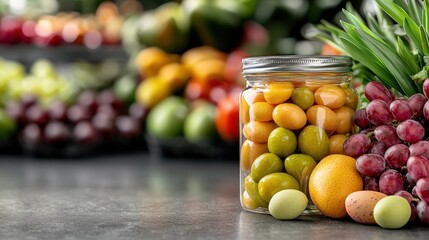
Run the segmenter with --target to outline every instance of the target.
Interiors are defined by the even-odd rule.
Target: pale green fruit
[[[293,219],[297,217],[303,213],[306,208],[308,203],[308,199],[305,194],[300,191],[293,189],[287,189],[278,192],[272,197],[269,203],[269,211],[271,215],[275,218],[282,220],[288,220]]]
[[[375,205],[374,210],[374,218],[377,224],[383,228],[392,229],[397,229],[402,227],[409,221],[411,214],[411,209],[410,205],[406,199],[402,197],[398,196],[391,195],[383,198]]]

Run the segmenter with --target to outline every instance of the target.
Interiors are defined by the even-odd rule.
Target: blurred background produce
[[[239,125],[238,94],[245,85],[241,75],[241,59],[248,56],[282,54],[320,54],[323,46],[322,42],[304,39],[305,33],[321,20],[336,21],[338,13],[346,4],[346,0],[310,0],[284,1],[240,0],[236,1],[216,0],[185,0],[181,1],[155,0],[119,0],[115,1],[89,0],[68,1],[64,0],[0,0],[0,147],[2,152],[7,151],[6,145],[19,146],[20,151],[36,156],[78,156],[101,153],[105,150],[120,151],[127,149],[148,150],[170,156],[238,156]],[[363,0],[352,0],[352,4],[359,10]]]

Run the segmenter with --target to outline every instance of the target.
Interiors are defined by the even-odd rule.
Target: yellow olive
[[[241,148],[240,157],[240,161],[241,169],[244,171],[250,171],[252,165],[255,159],[261,155],[261,154],[269,152],[268,148],[266,143],[256,143],[249,140],[246,140],[243,144]]]
[[[264,93],[264,97],[267,102],[271,104],[279,104],[287,101],[291,96],[293,92],[294,88],[293,84],[289,82],[272,82],[267,84],[267,88],[265,92]]]
[[[317,89],[314,95],[315,101],[318,105],[322,105],[328,107],[332,109],[334,108],[338,108],[344,105],[346,101],[346,95],[342,88],[336,85],[330,84],[326,85],[324,85]]]
[[[265,176],[259,181],[258,186],[258,190],[259,194],[264,201],[269,202],[274,195],[278,192],[282,190],[289,189],[294,189],[299,190],[299,184],[296,179],[292,176],[286,173],[282,172],[275,172],[277,173],[272,173]]]
[[[276,123],[280,126],[287,129],[296,130],[300,129],[305,126],[305,125],[307,121],[307,117],[304,111],[298,106],[294,104],[290,103],[284,103],[276,106],[273,111],[273,118]]]
[[[334,110],[335,114],[336,114],[337,126],[335,130],[335,133],[342,134],[346,134],[351,132],[353,123],[353,118],[355,111],[348,107],[344,106]]]
[[[240,114],[242,123],[247,123],[250,121],[250,117],[249,110],[250,112],[250,107],[253,103],[260,102],[265,102],[265,100],[262,92],[259,92],[254,89],[247,89],[242,93],[241,98],[241,103],[240,101],[241,109]]]
[[[250,115],[250,120],[261,121],[265,122],[267,121],[271,121],[273,120],[272,115],[272,111],[273,113],[274,106],[266,102],[254,102],[250,107],[249,113]]]
[[[255,201],[251,198],[247,191],[244,191],[242,197],[242,206],[247,209],[251,209],[252,210],[258,208],[258,206]]]
[[[333,136],[329,137],[330,150],[330,154],[344,154],[343,149],[343,145],[345,141],[346,141],[348,137],[345,135],[341,134],[337,134],[335,135],[331,135]]]
[[[314,105],[307,109],[306,114],[308,121],[311,125],[315,125],[320,127],[327,131],[335,130],[338,124],[335,112],[329,108],[325,106],[319,105]]]
[[[243,135],[248,139],[254,142],[259,143],[266,143],[268,140],[269,134],[278,126],[273,122],[264,122],[252,121],[248,123],[243,127]]]
[[[259,207],[268,207],[268,202],[262,199],[259,193],[258,188],[258,183],[254,182],[250,175],[247,175],[244,180],[244,187],[245,189],[249,195]]]

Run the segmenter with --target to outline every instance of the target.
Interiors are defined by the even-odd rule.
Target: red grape
[[[380,142],[377,141],[372,143],[370,149],[369,148],[368,153],[372,154],[376,154],[381,156],[385,156],[384,155],[387,149],[387,147],[381,142]]]
[[[407,146],[403,144],[396,144],[387,149],[384,155],[385,161],[386,159],[387,165],[391,168],[398,169],[404,166],[405,166],[410,154],[409,150]]]
[[[353,121],[356,125],[362,129],[366,129],[370,124],[367,118],[367,116],[365,110],[366,109],[360,109],[356,111],[353,117]]]
[[[422,94],[420,93],[412,95],[408,100],[408,103],[411,108],[413,111],[413,116],[416,117],[421,117],[423,113],[423,107],[427,100],[427,98]]]
[[[429,120],[429,100],[427,101],[426,102],[423,108],[423,115],[425,119]]]
[[[404,184],[401,174],[397,171],[393,169],[389,169],[382,173],[379,180],[379,184],[380,192],[384,193],[387,195],[392,195],[401,190],[403,190]]]
[[[368,121],[377,126],[384,125],[386,125],[392,122],[393,118],[393,117],[389,109],[389,105],[385,102],[381,100],[377,99],[375,99],[369,103],[365,109]]]
[[[115,126],[114,123],[114,118],[111,117],[105,114],[97,113],[92,119],[92,123],[95,129],[105,138],[113,137],[116,132]]]
[[[51,120],[66,121],[67,117],[67,107],[64,102],[58,101],[54,101],[49,108],[48,113],[49,111],[50,118]]]
[[[415,188],[417,194],[420,199],[426,201],[424,202],[429,203],[429,178],[422,178],[417,181]]]
[[[87,90],[81,93],[80,93],[77,99],[77,105],[79,105],[84,108],[92,114],[96,112],[98,106],[97,101],[97,96],[95,92],[93,91]]]
[[[412,202],[414,198],[411,193],[408,192],[404,190],[401,190],[397,192],[394,195],[403,197],[404,198],[410,203],[412,203]]]
[[[79,122],[74,128],[73,131],[73,135],[75,139],[78,143],[89,144],[93,144],[97,142],[98,140],[98,133],[94,127],[88,122],[86,121],[81,121],[83,122]]]
[[[356,158],[366,153],[369,148],[371,144],[371,140],[370,139],[366,134],[358,133],[360,134],[355,134],[351,136],[344,142],[343,146],[343,150],[346,155]]]
[[[366,97],[369,101],[372,101],[378,99],[390,104],[393,99],[391,96],[391,94],[387,88],[382,84],[379,82],[373,81],[366,84],[366,85],[364,89],[364,93]]]
[[[419,155],[423,156],[424,157],[427,159],[429,159],[429,141],[419,141],[419,142],[412,144],[409,148],[410,152],[410,156]]]
[[[417,215],[417,209],[415,205],[413,204],[415,203],[410,203],[411,210],[411,214],[410,218],[408,222],[409,223],[415,222],[418,216]]]
[[[364,176],[364,189],[366,190],[379,191],[379,187],[378,180],[377,178],[373,177]]]
[[[70,136],[69,130],[65,124],[61,122],[57,121],[51,121],[53,122],[49,122],[45,128],[44,133],[44,138],[47,143],[51,144],[55,144],[64,142],[68,140]]]
[[[139,137],[141,133],[141,127],[139,123],[136,119],[126,116],[121,116],[116,119],[115,124],[118,131],[118,134],[122,137],[127,139],[131,139]]]
[[[25,122],[25,109],[21,102],[10,101],[12,102],[8,102],[6,106],[6,111],[8,115],[14,119],[20,124],[24,124]]]
[[[410,157],[407,161],[407,168],[408,172],[412,178],[416,181],[417,181],[422,178],[428,178],[429,176],[429,160],[424,157],[420,155],[415,155]]]
[[[129,108],[129,115],[135,119],[139,121],[140,124],[144,124],[148,111],[145,107],[140,104],[136,102],[134,103],[132,103]]]
[[[374,131],[374,136],[378,141],[383,143],[388,148],[396,144],[402,143],[397,134],[397,130],[392,126],[388,125],[382,125],[377,127],[376,128]]]
[[[83,107],[80,105],[73,105],[75,106],[71,106],[67,111],[67,116],[70,122],[76,124],[80,122],[89,120],[91,117],[91,113],[90,113],[88,108]]]
[[[409,172],[407,172],[405,176],[406,183],[410,186],[414,186],[416,183],[416,181],[414,180]]]
[[[408,143],[415,143],[423,139],[425,134],[425,130],[423,126],[418,122],[414,120],[409,119],[403,122],[402,122],[397,126],[396,131],[399,138],[407,142]]]
[[[25,114],[26,122],[28,123],[32,123],[36,124],[40,126],[44,126],[49,120],[49,116],[47,112],[38,105],[31,105],[27,110]]]
[[[429,204],[424,201],[419,201],[416,208],[418,217],[419,217],[420,223],[427,225],[429,225]]]
[[[426,79],[423,84],[423,92],[426,97],[429,98],[429,79]]]
[[[116,110],[110,105],[108,104],[101,104],[98,106],[97,113],[98,114],[102,114],[109,117],[113,119],[116,118],[117,114]]]
[[[413,113],[412,109],[411,108],[406,101],[402,99],[397,99],[399,100],[395,100],[390,104],[389,108],[393,116],[397,121],[401,122],[411,118]]]
[[[357,158],[356,163],[356,168],[361,174],[365,176],[376,177],[381,175],[385,169],[386,167],[386,162],[384,158],[382,156],[374,154],[364,154]]]
[[[363,134],[368,134],[369,133],[373,134],[373,132],[375,129],[375,127],[369,127],[371,128],[364,129],[359,132]]]
[[[27,94],[25,95],[21,98],[21,102],[25,110],[26,109],[27,109],[32,106],[37,104],[38,101],[36,96],[35,96],[31,94]]]
[[[123,113],[124,109],[124,103],[116,97],[113,91],[109,89],[108,90],[104,90],[98,94],[96,101],[97,101],[98,105],[107,104],[111,106],[119,113]]]
[[[42,131],[40,127],[38,125],[34,124],[30,124],[26,126],[25,126],[22,133],[22,137],[25,144],[34,145],[39,143],[42,142]]]

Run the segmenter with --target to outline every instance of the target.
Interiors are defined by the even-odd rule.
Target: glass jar
[[[240,94],[240,127],[241,131],[240,150],[240,197],[242,208],[253,212],[268,213],[267,207],[272,195],[284,189],[298,189],[307,195],[309,204],[303,214],[311,214],[318,213],[317,208],[312,204],[308,189],[308,180],[313,169],[320,160],[330,154],[342,153],[342,146],[347,137],[357,129],[353,123],[353,116],[358,104],[358,98],[356,93],[350,86],[352,75],[351,71],[352,61],[349,57],[343,56],[268,56],[266,57],[252,57],[243,59],[243,76],[246,81],[246,87]]]

